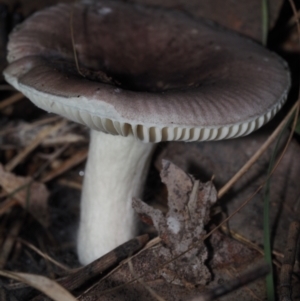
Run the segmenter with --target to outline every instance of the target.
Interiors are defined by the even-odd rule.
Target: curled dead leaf
[[[133,206],[137,213],[144,215],[152,219],[154,225],[163,243],[158,251],[157,256],[166,261],[181,255],[178,259],[172,262],[166,267],[161,270],[161,275],[169,282],[180,285],[186,285],[205,284],[210,280],[211,276],[209,271],[205,264],[208,257],[207,249],[203,242],[199,242],[206,233],[204,227],[209,220],[209,214],[211,206],[217,201],[217,192],[212,182],[202,183],[173,164],[163,159],[161,175],[162,182],[166,184],[168,191],[168,211],[165,217],[160,210],[155,209],[138,199],[133,199]],[[199,241],[196,246],[194,244]]]

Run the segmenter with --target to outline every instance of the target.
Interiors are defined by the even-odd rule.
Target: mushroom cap
[[[286,63],[278,56],[252,41],[204,20],[198,21],[180,12],[104,0],[98,2],[86,1],[72,5],[61,4],[36,13],[21,25],[11,34],[8,46],[8,59],[10,64],[4,72],[6,80],[38,106],[47,111],[56,113],[72,120],[86,125],[93,129],[116,135],[128,136],[132,135],[145,142],[154,142],[175,140],[186,141],[226,139],[245,135],[260,127],[271,119],[285,102],[290,85],[290,77]],[[78,57],[79,69],[77,69],[74,57],[74,48]],[[74,33],[72,43],[71,25]]]

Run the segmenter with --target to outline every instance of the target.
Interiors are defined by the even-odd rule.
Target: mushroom
[[[78,252],[81,263],[87,264],[133,236],[136,232],[135,219],[131,203],[132,197],[140,197],[155,143],[162,141],[197,141],[226,139],[246,135],[259,128],[271,119],[282,106],[286,99],[290,84],[289,72],[285,62],[275,54],[252,41],[204,20],[197,20],[177,11],[146,7],[113,1],[104,0],[100,2],[86,1],[72,5],[61,4],[36,13],[11,33],[8,48],[9,65],[4,72],[6,80],[39,107],[85,125],[91,128],[91,139],[81,201],[81,213],[78,240]],[[70,18],[74,34],[70,29]]]

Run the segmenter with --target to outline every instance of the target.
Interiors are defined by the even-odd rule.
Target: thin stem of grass
[[[267,293],[267,297],[269,301],[275,300],[275,291],[274,278],[272,264],[272,255],[270,223],[270,191],[271,173],[274,167],[276,157],[278,153],[279,144],[282,137],[284,133],[290,125],[294,117],[293,115],[285,125],[281,131],[279,135],[271,157],[268,169],[267,175],[267,179],[264,190],[264,211],[263,218],[264,232],[263,230],[264,236],[264,255],[265,261],[269,264],[270,268],[270,273],[266,277]]]
[[[83,73],[82,73],[80,69],[79,64],[77,53],[75,46],[74,32],[73,23],[74,7],[72,6],[70,13],[70,26],[71,38],[73,50],[74,58],[76,66],[77,72],[83,77],[85,77]]]

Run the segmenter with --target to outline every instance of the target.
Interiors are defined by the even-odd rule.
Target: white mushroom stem
[[[81,212],[77,247],[79,259],[82,264],[87,264],[100,257],[114,248],[132,238],[136,233],[136,221],[135,214],[132,207],[132,197],[141,197],[154,144],[141,142],[132,137],[127,137],[115,136],[96,131],[92,131],[88,159],[85,172],[81,203]]]

